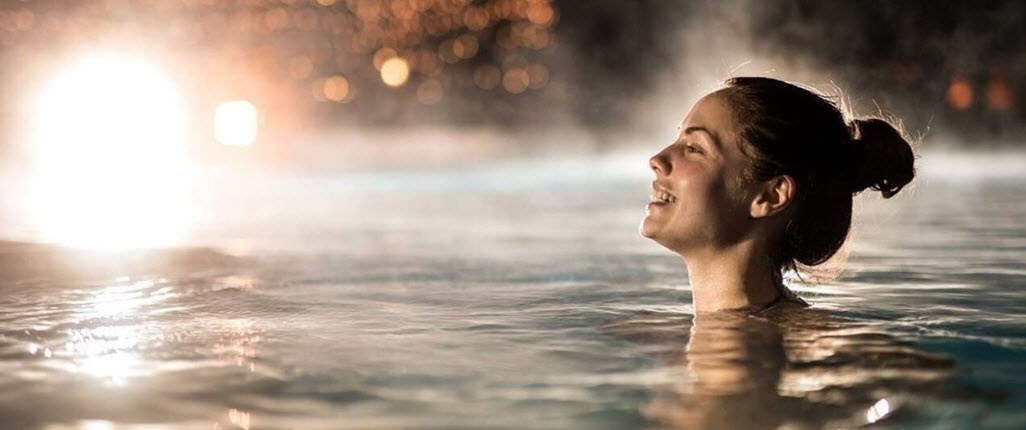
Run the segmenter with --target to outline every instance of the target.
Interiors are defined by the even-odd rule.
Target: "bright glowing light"
[[[407,62],[401,58],[397,57],[387,59],[382,65],[381,70],[381,77],[384,83],[393,87],[398,87],[404,84],[407,80],[409,76],[409,66]]]
[[[113,430],[117,428],[114,422],[103,420],[83,420],[79,422],[79,430]]]
[[[116,351],[108,354],[96,355],[88,355],[80,360],[77,370],[93,376],[99,378],[107,380],[116,385],[123,385],[129,377],[141,376],[146,373],[140,370],[141,363],[137,354],[133,352]]]
[[[252,145],[257,136],[258,122],[258,114],[254,105],[248,101],[239,100],[222,103],[216,110],[214,121],[214,132],[216,140],[224,145],[242,147]]]
[[[230,422],[234,425],[244,430],[248,430],[250,427],[250,413],[232,408],[230,409],[228,414]]]
[[[129,379],[149,375],[154,371],[140,358],[139,349],[144,340],[163,335],[152,331],[154,326],[130,323],[136,318],[152,316],[169,310],[165,301],[176,296],[174,289],[162,280],[142,280],[133,282],[127,279],[117,279],[114,284],[95,291],[86,292],[86,300],[72,300],[82,306],[73,318],[79,321],[105,320],[113,322],[109,325],[81,327],[67,330],[67,337],[61,359],[67,359],[68,371],[85,373],[118,385],[125,384]]]
[[[182,143],[184,105],[174,87],[156,68],[136,59],[113,55],[100,55],[83,59],[67,68],[45,86],[36,106],[32,147],[34,175],[30,197],[34,226],[42,240],[85,248],[116,249],[173,245],[181,238],[188,224],[188,212],[185,197],[185,164]]]
[[[890,413],[890,407],[889,402],[885,399],[881,399],[868,409],[866,416],[868,423],[873,423],[880,420]]]

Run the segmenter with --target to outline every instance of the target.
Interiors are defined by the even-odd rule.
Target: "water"
[[[1019,428],[1026,420],[1026,299],[1024,178],[1020,175],[948,174],[948,169],[927,166],[917,187],[887,202],[875,196],[860,197],[856,236],[844,274],[834,282],[796,289],[816,304],[812,311],[747,318],[729,315],[692,322],[687,279],[679,259],[635,234],[649,190],[645,175],[605,175],[586,160],[547,174],[548,164],[501,165],[477,170],[369,174],[275,182],[249,197],[219,198],[220,220],[198,228],[195,241],[216,244],[216,249],[183,249],[142,254],[98,254],[11,243],[0,246],[0,422],[3,428],[471,428],[475,429],[660,428],[847,428],[874,422],[882,428]]]

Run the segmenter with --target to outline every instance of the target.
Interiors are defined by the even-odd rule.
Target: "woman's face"
[[[751,226],[748,199],[749,190],[743,182],[742,175],[748,161],[739,148],[731,113],[724,96],[713,93],[699,100],[683,120],[677,140],[649,159],[655,175],[651,200],[640,228],[641,235],[651,239],[682,255],[689,252],[710,249],[737,242]]]

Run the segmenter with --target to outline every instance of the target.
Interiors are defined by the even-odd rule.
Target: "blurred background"
[[[1020,149],[1026,116],[1026,29],[1020,24],[1026,8],[1021,2],[902,2],[730,1],[718,2],[495,0],[88,0],[72,2],[18,0],[0,5],[0,120],[3,193],[0,237],[108,249],[194,243],[221,246],[253,235],[225,232],[231,226],[279,211],[307,220],[333,215],[319,194],[300,200],[297,193],[343,189],[373,192],[502,183],[510,187],[595,177],[646,177],[645,158],[669,141],[692,102],[731,75],[764,75],[801,82],[842,98],[860,115],[883,114],[900,118],[911,136],[923,138],[921,149],[950,148],[1002,154]],[[987,169],[1018,170],[1018,158],[997,157]]]

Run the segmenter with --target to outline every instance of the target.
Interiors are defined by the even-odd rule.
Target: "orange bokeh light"
[[[990,110],[1003,112],[1011,109],[1013,104],[1013,98],[1011,89],[1007,81],[1000,77],[993,77],[988,83],[986,95],[987,97],[987,106]]]
[[[950,106],[958,110],[964,110],[969,108],[973,102],[973,88],[966,78],[962,77],[956,77],[951,83],[948,89],[947,98]]]

